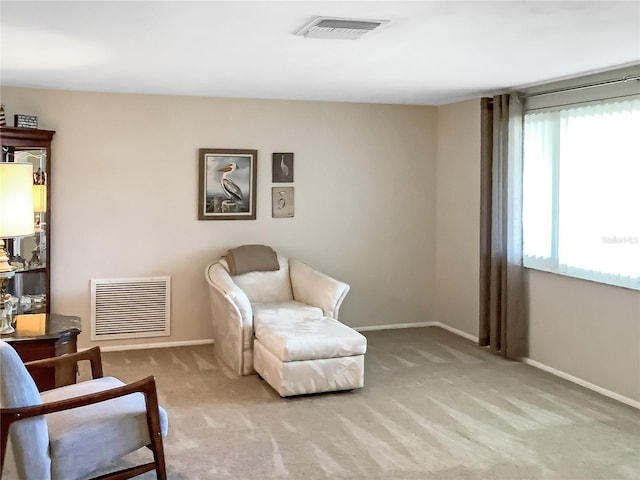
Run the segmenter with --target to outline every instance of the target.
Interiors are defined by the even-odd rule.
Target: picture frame
[[[257,150],[245,149],[201,148],[199,152],[198,220],[256,220],[257,155]]]
[[[294,187],[275,186],[277,187],[272,187],[272,218],[290,218],[294,217],[294,208],[295,204]]]
[[[294,154],[291,153],[276,152],[272,154],[272,183],[292,183],[294,180]]]
[[[33,128],[38,129],[38,117],[33,115],[15,114],[14,117],[14,121],[15,127],[24,128]]]

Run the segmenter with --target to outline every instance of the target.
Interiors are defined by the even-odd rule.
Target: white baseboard
[[[580,378],[556,369],[529,358],[523,358],[522,362],[526,364],[542,370],[579,385],[603,395],[640,410],[640,402],[624,396],[584,380]]]
[[[433,327],[434,326],[441,328],[457,335],[467,339],[478,344],[479,338],[473,335],[443,323],[439,322],[431,322]]]
[[[213,339],[206,339],[204,340],[176,341],[172,342],[164,342],[143,344],[127,345],[100,346],[100,350],[103,352],[112,352],[132,350],[136,350],[158,348],[193,346],[211,344],[215,343]],[[78,349],[82,351],[92,347]]]
[[[414,323],[394,324],[379,325],[356,327],[350,327],[359,332],[370,331],[382,330],[395,329],[414,328],[419,327],[426,327],[437,326],[437,322],[418,322]]]
[[[579,385],[637,409],[640,409],[640,401],[637,401],[592,383],[536,361],[526,357],[521,360],[526,364],[542,370]],[[460,330],[439,322],[428,322],[430,326],[436,326],[444,329],[477,343],[479,339],[476,337]]]
[[[477,343],[479,338],[463,331],[437,321],[430,321],[428,322],[421,322],[398,324],[390,324],[369,326],[355,327],[351,327],[360,332],[381,330],[398,329],[425,327],[438,327]]]

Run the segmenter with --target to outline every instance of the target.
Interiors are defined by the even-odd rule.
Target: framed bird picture
[[[272,183],[292,183],[294,180],[294,153],[272,153]]]
[[[294,217],[294,187],[289,187],[277,186],[272,188],[272,218],[289,218]]]
[[[199,150],[199,185],[198,220],[256,220],[257,151],[258,150],[204,148]]]

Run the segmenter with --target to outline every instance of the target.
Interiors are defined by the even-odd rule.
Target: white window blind
[[[525,115],[524,136],[523,222],[524,266],[640,290],[640,98],[634,98],[538,112],[530,112]]]

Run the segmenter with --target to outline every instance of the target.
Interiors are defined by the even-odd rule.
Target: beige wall
[[[244,243],[267,243],[350,283],[353,288],[341,311],[341,320],[355,327],[436,320],[477,337],[480,133],[480,101],[473,100],[435,108],[401,106],[78,93],[4,87],[1,94],[10,120],[15,112],[39,115],[40,127],[57,130],[54,141],[53,208],[53,311],[82,316],[84,329],[79,346],[89,346],[90,279],[166,275],[172,276],[172,337],[106,343],[115,344],[211,339],[211,332],[203,268],[229,247]],[[539,272],[530,272],[531,359],[640,402],[640,293]],[[196,221],[197,149],[203,147],[257,148],[259,152],[257,221]],[[270,218],[271,153],[277,151],[295,152],[296,217],[292,219]]]
[[[640,292],[622,288],[531,270],[528,272],[530,313],[530,358],[536,361],[634,400],[640,402]]]
[[[84,327],[79,346],[89,346],[91,278],[119,278],[170,275],[172,279],[172,337],[111,342],[107,345],[170,341],[186,341],[212,338],[203,267],[231,247],[246,243],[266,243],[289,255],[298,257],[353,286],[341,310],[341,320],[353,326],[362,326],[429,321],[433,314],[435,236],[436,108],[431,107],[84,93],[3,87],[2,100],[10,120],[18,112],[38,115],[40,128],[57,130],[53,143],[52,204],[52,310],[59,313],[81,315]],[[203,148],[250,148],[258,150],[257,221],[197,221],[197,150]],[[271,152],[295,152],[295,219],[271,219]]]
[[[531,270],[528,273],[528,292],[530,311],[530,359],[557,370],[636,401],[640,401],[640,292]],[[438,321],[472,336],[478,336],[479,229],[480,101],[475,100],[438,107],[437,185],[436,316]]]
[[[437,150],[436,297],[436,320],[473,336],[478,337],[479,299],[479,223],[480,199],[480,100],[476,99],[438,107]]]

